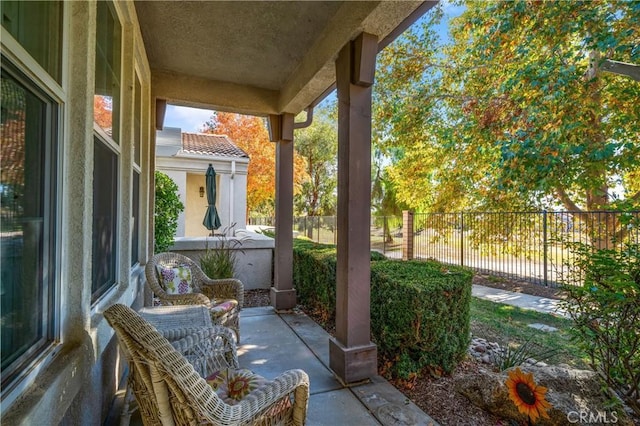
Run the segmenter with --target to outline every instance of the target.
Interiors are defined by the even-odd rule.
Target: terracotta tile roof
[[[248,154],[238,147],[225,135],[218,135],[198,133],[188,133],[182,132],[182,148],[183,152],[188,153],[234,157],[249,158]]]

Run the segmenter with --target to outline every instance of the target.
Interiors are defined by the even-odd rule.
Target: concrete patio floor
[[[288,369],[303,369],[310,377],[310,395],[306,425],[311,426],[371,425],[418,426],[438,426],[436,422],[408,399],[392,385],[380,376],[373,377],[369,382],[345,387],[335,378],[329,367],[329,334],[306,315],[300,312],[278,313],[271,307],[243,308],[240,319],[241,341],[238,351],[240,365],[271,380]],[[114,402],[110,415],[104,423],[107,426],[120,424],[120,413],[122,409],[122,390]],[[138,411],[131,417],[130,426],[143,425]]]
[[[243,309],[240,320],[242,341],[238,349],[240,365],[268,378],[273,378],[285,370],[296,368],[305,370],[310,378],[310,396],[307,419],[307,425],[434,425],[438,424],[383,378],[376,376],[368,383],[345,387],[335,378],[329,367],[329,334],[312,320],[304,314],[295,312],[278,314],[270,307]]]

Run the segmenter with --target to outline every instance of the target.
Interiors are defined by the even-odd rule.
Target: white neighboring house
[[[162,131],[157,131],[156,169],[168,175],[179,187],[179,196],[185,207],[178,219],[176,238],[185,237],[205,237],[211,233],[202,225],[207,206],[205,175],[208,165],[212,164],[216,172],[216,206],[222,225],[215,233],[220,233],[235,223],[235,229],[244,229],[246,222],[247,171],[249,160],[248,154],[238,147],[225,135],[218,135],[199,133],[187,133],[178,128],[165,127]]]

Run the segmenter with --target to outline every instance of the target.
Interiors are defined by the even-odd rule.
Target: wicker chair
[[[181,353],[201,337],[198,333],[192,333],[172,344],[135,312],[124,305],[117,304],[108,308],[103,315],[115,330],[130,365],[130,380],[145,425],[177,424],[182,425],[210,424],[215,425],[301,425],[305,423],[309,391],[308,375],[303,370],[289,370],[271,381],[263,381],[261,385],[238,400],[230,403],[222,399],[209,382],[199,375]],[[213,342],[212,349],[216,354],[207,362],[209,375],[212,369],[237,369],[237,358],[231,335],[222,333],[219,339],[212,339],[210,334],[206,341]]]
[[[242,282],[236,279],[211,279],[207,277],[198,265],[188,257],[175,253],[167,252],[154,255],[146,265],[145,272],[147,283],[161,305],[204,305],[209,307],[213,322],[230,328],[234,331],[239,342],[240,337],[239,324],[239,312],[242,308],[244,299],[244,290]],[[191,277],[192,292],[185,294],[169,294],[161,284],[160,269],[181,267],[186,266],[190,269]]]

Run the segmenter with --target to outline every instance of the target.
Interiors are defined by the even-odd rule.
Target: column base
[[[287,310],[293,309],[297,305],[296,289],[279,290],[274,287],[270,287],[270,296],[271,304],[276,311]]]
[[[340,380],[347,384],[361,381],[377,375],[377,346],[372,343],[366,345],[351,347],[345,347],[332,336],[329,341],[330,351],[330,367]]]

